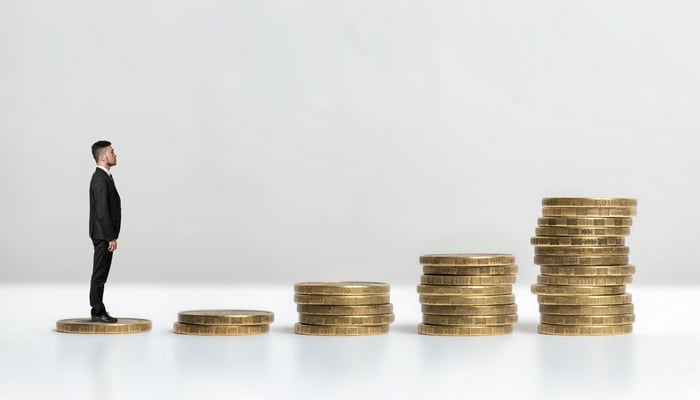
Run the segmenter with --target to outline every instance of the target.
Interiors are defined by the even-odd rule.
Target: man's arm
[[[109,193],[106,180],[101,178],[91,180],[91,189],[93,197],[95,212],[95,217],[104,235],[106,240],[110,242],[110,247],[112,247],[112,243],[114,240],[114,248],[116,248],[116,240],[117,238],[113,227],[110,210],[109,209]]]

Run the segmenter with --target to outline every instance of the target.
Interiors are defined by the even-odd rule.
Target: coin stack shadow
[[[419,334],[442,336],[480,336],[499,335],[512,333],[513,324],[517,322],[517,307],[511,286],[515,283],[517,269],[514,256],[509,254],[436,254],[420,256],[423,272],[420,283],[417,288],[423,314],[422,321],[418,328]]]
[[[178,313],[178,322],[174,323],[174,332],[180,334],[206,336],[237,336],[261,334],[269,332],[269,326],[274,320],[274,314],[268,311],[252,310],[191,310]]]
[[[532,293],[537,295],[540,314],[538,332],[542,334],[581,336],[631,334],[635,317],[631,294],[626,293],[626,284],[630,284],[636,267],[629,265],[629,249],[625,244],[625,236],[629,235],[632,222],[632,216],[636,215],[637,200],[626,198],[543,198],[542,203],[542,217],[538,219],[535,237],[530,240],[535,249],[534,263],[540,265],[540,273],[535,284],[531,286]]]
[[[393,306],[389,301],[390,297],[390,288],[388,284],[381,282],[365,282],[342,281],[338,282],[304,282],[295,284],[295,300],[299,314],[299,322],[295,324],[295,333],[305,335],[330,336],[362,336],[383,334],[389,332],[390,323],[394,321]]]

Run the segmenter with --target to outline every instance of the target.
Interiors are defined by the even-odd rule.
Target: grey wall
[[[699,230],[698,190],[700,107],[700,10],[697,2],[619,1],[230,1],[43,1],[1,0],[0,9],[0,281],[88,281],[93,250],[87,234],[88,184],[94,165],[89,152],[90,143],[105,138],[113,141],[120,164],[113,170],[123,201],[124,223],[111,281],[259,281],[282,282],[328,279],[366,279],[415,284],[421,274],[417,256],[431,252],[509,252],[517,256],[522,284],[536,280],[530,241],[544,196],[626,196],[639,198],[639,213],[629,240],[638,283],[699,283],[700,271],[693,263]]]

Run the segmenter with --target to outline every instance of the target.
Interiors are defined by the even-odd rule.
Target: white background
[[[536,272],[528,239],[533,235],[542,196],[622,196],[639,198],[639,213],[629,240],[638,283],[700,283],[700,269],[692,264],[700,231],[697,182],[700,115],[700,8],[695,1],[294,1],[47,1],[1,0],[0,7],[0,280],[4,281],[88,281],[93,248],[87,236],[88,182],[94,167],[88,148],[95,140],[108,139],[114,142],[120,164],[113,170],[123,201],[123,228],[110,282],[291,282],[304,280],[359,279],[415,284],[420,274],[418,255],[434,252],[503,252],[515,254],[520,265],[519,282],[534,283]]]

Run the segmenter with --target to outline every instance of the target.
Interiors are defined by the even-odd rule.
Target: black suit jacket
[[[90,184],[90,202],[89,231],[91,239],[99,239],[109,241],[117,239],[119,235],[121,222],[121,201],[113,180],[105,171],[97,167],[92,176]]]

